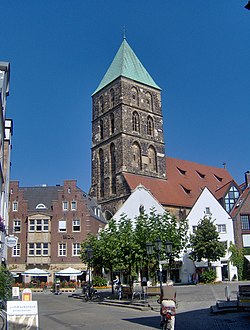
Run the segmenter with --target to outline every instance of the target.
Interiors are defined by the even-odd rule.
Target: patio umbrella
[[[75,269],[71,267],[70,267],[68,268],[67,268],[63,270],[59,271],[56,273],[54,274],[57,276],[79,276],[83,274],[83,272],[79,270]]]
[[[51,274],[47,271],[42,269],[36,268],[32,268],[34,269],[29,269],[23,272],[22,275],[37,276],[47,276]]]

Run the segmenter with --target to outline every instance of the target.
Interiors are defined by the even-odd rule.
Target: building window
[[[230,212],[234,206],[239,197],[239,193],[238,189],[234,186],[232,186],[227,194],[226,193],[225,200],[225,205],[227,212]]]
[[[250,216],[248,215],[240,215],[241,222],[241,226],[242,230],[250,230]]]
[[[17,212],[18,210],[18,202],[16,201],[15,200],[12,204],[12,211]]]
[[[149,136],[153,136],[153,121],[152,117],[148,116],[147,119],[147,133]]]
[[[111,190],[112,194],[116,194],[116,158],[115,145],[112,143],[110,146],[110,150],[111,166]]]
[[[133,142],[132,149],[132,154],[133,152],[132,156],[133,156],[132,162],[132,166],[138,169],[141,169],[142,165],[141,158],[141,149],[138,143],[136,141],[134,144]]]
[[[67,211],[68,209],[68,202],[66,201],[64,201],[62,205],[63,209],[63,211]]]
[[[39,203],[36,207],[36,209],[47,209],[45,205],[41,203]]]
[[[115,103],[115,95],[113,87],[110,91],[110,102],[111,108],[113,108]]]
[[[153,109],[152,110],[153,106],[152,108],[153,103],[152,100],[152,96],[148,91],[146,94],[146,105],[147,109],[152,111]]]
[[[115,130],[115,126],[114,115],[112,112],[110,115],[110,134],[113,134]]]
[[[21,253],[21,245],[20,243],[16,243],[18,244],[12,248],[12,256],[15,257],[20,257]]]
[[[43,256],[48,255],[48,243],[43,243],[42,246],[42,255],[45,255]]]
[[[48,243],[29,243],[28,246],[28,255],[31,256],[47,256],[48,254]]]
[[[136,88],[134,87],[132,87],[131,90],[131,101],[132,105],[137,106],[138,106],[138,102],[139,100],[138,96],[138,92]]]
[[[101,148],[99,151],[99,166],[100,180],[99,178],[100,184],[100,197],[104,197],[104,156],[103,151]]]
[[[66,220],[60,220],[59,223],[59,232],[66,232]]]
[[[100,96],[99,101],[99,108],[101,113],[105,112],[104,111],[104,101],[102,96]]]
[[[35,246],[35,255],[37,256],[41,256],[42,254],[42,243],[36,243]]]
[[[246,235],[242,235],[243,243],[243,247],[245,248],[246,247],[250,247],[250,234]]]
[[[205,214],[210,215],[211,215],[210,208],[211,207],[206,207],[205,210]]]
[[[72,228],[73,226],[72,230],[74,231],[78,231],[79,233],[80,229],[80,220],[73,220],[73,224]]]
[[[72,201],[71,204],[71,210],[73,210],[73,211],[77,209],[77,202],[76,201]]]
[[[95,207],[94,210],[95,215],[98,217],[100,216],[100,209],[97,207]]]
[[[137,112],[135,110],[132,115],[132,130],[135,132],[140,132],[140,125],[139,116]]]
[[[35,244],[33,243],[29,243],[28,246],[28,255],[31,256],[35,255]]]
[[[15,219],[13,222],[13,232],[16,233],[21,232],[21,220],[19,220]]]
[[[72,246],[72,255],[75,256],[79,256],[80,254],[80,250],[81,248],[80,243],[73,243]]]
[[[66,254],[67,251],[66,248],[67,250],[66,243],[59,243],[58,248],[58,255],[61,256],[66,256],[67,252]]]
[[[154,148],[155,147],[150,146],[148,149],[148,169],[151,171],[156,172],[157,170],[157,163],[156,152]]]
[[[104,137],[104,124],[102,118],[100,121],[100,139],[102,140]]]
[[[29,222],[29,231],[32,232],[48,232],[49,228],[49,220],[47,219],[30,219]]]
[[[226,233],[226,225],[224,224],[218,224],[217,227],[218,232],[221,233]]]

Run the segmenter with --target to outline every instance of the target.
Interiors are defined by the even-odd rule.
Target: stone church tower
[[[92,183],[90,191],[90,195],[96,198],[97,202],[101,205],[107,220],[115,213],[131,193],[123,174],[127,173],[166,180],[166,167],[162,112],[161,107],[161,89],[153,80],[141,63],[125,39],[124,39],[113,61],[93,95],[92,110]]]

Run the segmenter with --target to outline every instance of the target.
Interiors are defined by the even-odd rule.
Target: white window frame
[[[21,255],[21,243],[17,243],[16,246],[15,245],[12,249],[12,257],[20,257]]]
[[[72,220],[72,231],[75,232],[80,232],[81,230],[81,223],[79,219],[76,219]],[[77,229],[78,228],[80,229]]]
[[[19,219],[14,219],[13,222],[13,232],[16,233],[20,233],[21,231],[21,220]],[[19,228],[19,230],[16,230],[16,228]]]
[[[81,245],[80,243],[72,243],[72,256],[78,256],[80,255]]]
[[[67,230],[67,225],[66,220],[59,220],[58,225],[58,231],[61,232],[66,232]]]
[[[77,210],[77,202],[76,201],[72,201],[71,204],[71,210],[73,211]]]
[[[35,256],[35,243],[28,243],[28,255],[31,256]]]
[[[220,234],[224,234],[227,233],[226,226],[226,224],[217,224],[217,229]]]
[[[250,234],[243,234],[242,236],[243,244],[243,248],[248,247],[250,247]]]
[[[18,210],[18,202],[17,201],[13,201],[12,204],[12,210],[13,212],[17,212]]]
[[[67,256],[67,243],[58,243],[58,256],[62,257]]]
[[[68,211],[68,201],[63,201],[62,203],[62,207],[63,211]]]
[[[48,232],[49,230],[49,219],[29,219],[29,232]]]

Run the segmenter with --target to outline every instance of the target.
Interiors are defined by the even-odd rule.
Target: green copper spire
[[[135,54],[127,42],[125,36],[123,41],[109,68],[103,78],[95,92],[93,94],[97,93],[99,91],[117,78],[121,76],[134,80],[138,82],[152,87],[157,89],[161,88],[156,84]]]

